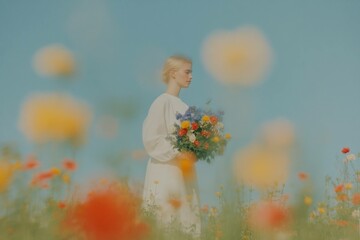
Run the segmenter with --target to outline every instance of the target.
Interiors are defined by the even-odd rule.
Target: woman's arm
[[[169,102],[166,101],[166,99],[157,99],[151,106],[149,110],[148,114],[143,124],[143,130],[142,132],[143,142],[145,149],[151,158],[163,162],[168,162],[173,160],[179,154],[178,150],[173,148],[171,144],[166,138],[168,136],[167,127],[166,123],[170,121],[168,118],[171,115],[170,110]]]

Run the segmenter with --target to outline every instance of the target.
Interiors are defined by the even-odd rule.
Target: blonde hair
[[[162,74],[162,79],[164,83],[168,84],[170,77],[171,72],[175,70],[175,71],[179,69],[181,64],[187,63],[192,64],[192,60],[189,58],[185,56],[181,55],[173,55],[171,56],[165,60],[163,67]]]

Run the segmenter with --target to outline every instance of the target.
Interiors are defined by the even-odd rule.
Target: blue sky
[[[285,117],[293,122],[297,131],[298,152],[295,165],[300,169],[310,172],[319,188],[324,184],[324,175],[337,173],[336,157],[340,157],[340,148],[348,146],[358,153],[360,147],[360,109],[357,105],[360,101],[360,27],[360,2],[356,0],[339,1],[335,0],[299,1],[277,0],[270,1],[210,0],[146,0],[90,1],[81,0],[65,1],[46,0],[32,1],[10,1],[0,0],[0,80],[2,84],[0,91],[0,143],[16,142],[24,154],[34,151],[35,147],[22,136],[17,127],[20,106],[28,95],[34,92],[53,91],[57,90],[66,91],[90,104],[95,112],[94,125],[98,117],[105,111],[104,104],[111,99],[135,104],[136,110],[132,119],[119,118],[120,129],[118,137],[112,140],[105,140],[97,136],[93,124],[87,144],[80,149],[78,156],[81,167],[78,178],[85,179],[104,171],[103,156],[115,154],[124,149],[137,149],[142,147],[141,136],[141,126],[150,104],[166,88],[158,81],[156,73],[166,56],[176,53],[183,53],[193,59],[193,81],[189,89],[184,90],[179,94],[187,104],[202,106],[210,98],[213,106],[224,109],[226,129],[234,135],[225,155],[212,165],[202,164],[198,166],[202,202],[215,202],[213,193],[219,185],[226,181],[232,156],[236,150],[248,144],[259,126],[264,122],[280,117]],[[255,26],[265,35],[274,52],[274,60],[270,72],[261,85],[249,88],[237,87],[229,88],[216,81],[206,70],[201,60],[201,50],[206,37],[216,30],[231,30],[248,25]],[[39,76],[32,68],[32,57],[39,48],[54,43],[61,43],[74,53],[79,64],[79,70],[72,82],[64,83]],[[147,160],[129,163],[124,171],[133,179],[143,181]]]

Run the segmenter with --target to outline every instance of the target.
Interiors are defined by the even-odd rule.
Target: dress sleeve
[[[150,157],[154,159],[162,162],[166,162],[174,159],[179,152],[178,150],[173,148],[171,144],[166,138],[168,135],[167,128],[167,124],[170,121],[169,116],[171,116],[169,102],[162,100],[158,100],[153,103],[150,108],[147,116],[144,121],[143,126],[142,135],[143,139],[143,143],[146,151],[150,156]]]

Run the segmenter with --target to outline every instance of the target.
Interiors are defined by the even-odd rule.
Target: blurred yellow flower
[[[230,133],[227,133],[224,135],[225,139],[231,139],[231,137],[232,137]]]
[[[63,174],[62,179],[64,183],[69,184],[71,179],[69,175],[67,174]]]
[[[310,205],[312,204],[312,198],[308,196],[307,195],[304,199],[304,203],[309,206]]]
[[[235,175],[238,181],[247,185],[253,186],[260,189],[264,189],[285,183],[288,177],[290,161],[287,155],[277,152],[255,145],[251,145],[237,152],[234,157],[234,166]]]
[[[186,129],[188,129],[190,126],[190,121],[185,120],[187,121],[182,121],[181,124],[181,128]]]
[[[220,141],[219,137],[216,136],[212,138],[212,141],[216,143]]]
[[[320,208],[319,206],[318,211],[320,214],[324,214],[326,211],[326,209],[321,207]]]
[[[53,175],[60,175],[61,172],[60,169],[59,169],[55,167],[52,167],[54,168],[50,168],[52,169],[50,170]]]
[[[48,141],[69,141],[74,144],[77,145],[83,142],[85,137],[85,133],[90,123],[91,117],[91,113],[89,107],[84,103],[76,100],[69,95],[58,93],[48,93],[46,94],[37,94],[29,97],[23,105],[20,115],[19,126],[22,131],[28,139],[38,143],[44,143]]]
[[[205,122],[209,122],[210,121],[210,117],[206,115],[205,114],[202,118],[202,121]]]
[[[349,190],[352,189],[353,186],[352,183],[346,183],[345,185],[345,189]]]
[[[219,31],[214,33],[207,38],[203,44],[202,55],[203,62],[206,68],[214,77],[216,79],[226,84],[235,84],[248,85],[246,86],[257,84],[266,74],[270,66],[272,51],[267,41],[261,32],[257,28],[248,26],[231,31]]]
[[[55,44],[44,47],[38,50],[34,57],[33,61],[33,65],[35,69],[40,75],[49,76],[65,76],[73,74],[75,71],[75,61],[72,53],[67,49],[63,46],[59,44]]]
[[[6,190],[11,182],[13,174],[14,169],[12,165],[12,164],[9,163],[4,161],[0,161],[0,192],[2,192]]]

